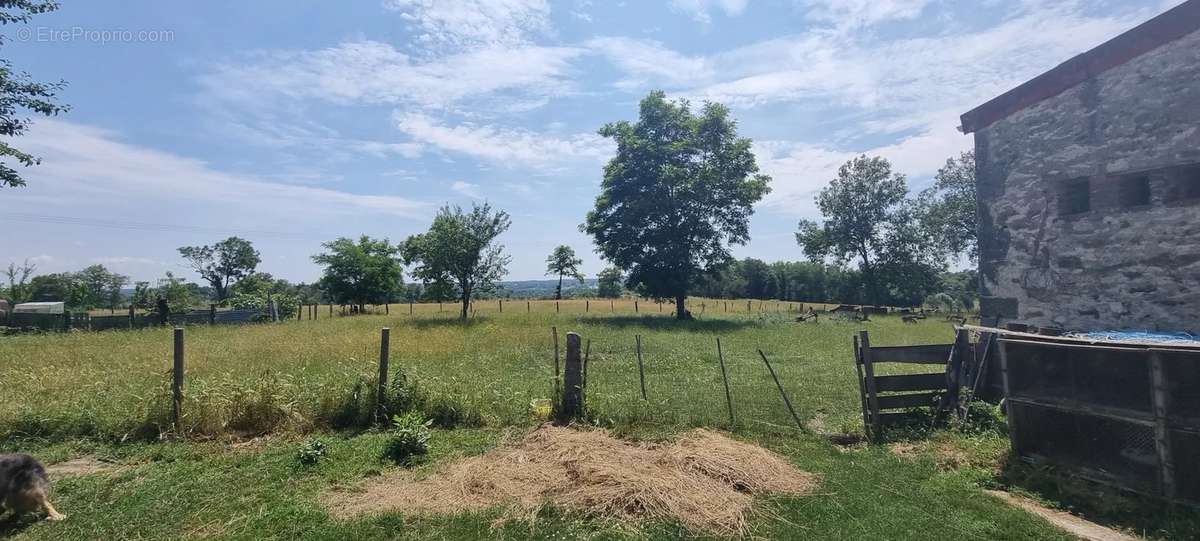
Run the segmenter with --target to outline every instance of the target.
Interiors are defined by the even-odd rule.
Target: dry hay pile
[[[674,519],[695,532],[733,534],[746,533],[746,519],[755,495],[774,494],[800,495],[809,493],[815,483],[813,475],[797,470],[783,458],[763,448],[730,439],[713,431],[695,430],[670,445],[637,445],[614,438],[603,431],[580,431],[546,425],[527,435],[520,443],[456,462],[424,480],[414,481],[404,472],[371,481],[359,490],[332,494],[327,503],[339,518],[390,511],[449,514],[507,506],[507,516],[533,517],[543,505],[555,505],[608,519]]]

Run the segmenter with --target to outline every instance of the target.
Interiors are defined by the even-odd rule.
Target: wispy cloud
[[[741,14],[746,8],[748,0],[670,0],[670,6],[675,11],[687,14],[696,21],[706,25],[712,23],[712,11],[718,10],[729,16],[736,16]]]
[[[296,100],[315,99],[339,105],[384,104],[444,108],[464,99],[508,91],[520,96],[542,97],[560,95],[571,90],[570,60],[584,52],[580,48],[527,46],[477,49],[428,61],[417,60],[386,43],[375,41],[356,41],[316,50],[292,51],[261,51],[246,58],[217,65],[200,79],[208,94],[221,97],[224,101],[250,105],[267,105],[281,98]]]
[[[329,214],[370,212],[403,217],[424,217],[431,206],[427,203],[390,195],[359,194],[322,188],[273,182],[255,176],[231,173],[212,168],[202,161],[171,153],[123,142],[117,132],[61,120],[47,119],[39,121],[22,141],[23,146],[43,158],[43,164],[29,170],[30,187],[10,195],[13,200],[28,198],[37,201],[45,191],[56,193],[54,204],[101,208],[107,204],[134,200],[145,206],[160,202],[188,201],[190,205],[208,202],[265,216],[294,216],[296,212]]]
[[[448,46],[454,48],[503,45],[509,46],[527,43],[531,36],[547,32],[549,28],[550,4],[545,0],[458,0],[448,1],[426,0],[385,0],[383,5],[388,9],[402,13],[403,18],[411,23],[419,33],[417,40],[421,43],[430,46]]]
[[[474,199],[482,199],[479,185],[462,181],[454,181],[451,186],[451,190],[458,193]]]
[[[846,29],[872,25],[887,21],[899,19],[911,19],[916,17],[934,0],[796,0],[797,5],[806,15],[808,19],[832,25],[839,28]]]
[[[610,141],[594,134],[585,133],[568,136],[553,136],[522,129],[466,123],[452,126],[444,124],[432,117],[417,113],[397,114],[396,123],[401,131],[422,144],[459,154],[464,154],[506,166],[522,166],[545,170],[555,170],[580,161],[596,164],[612,154],[614,148]]]

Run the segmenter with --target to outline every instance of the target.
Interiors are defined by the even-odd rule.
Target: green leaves
[[[313,261],[325,267],[319,286],[334,303],[356,305],[387,302],[398,293],[402,284],[403,271],[398,257],[399,247],[393,245],[386,239],[376,239],[363,235],[356,241],[344,237],[322,244],[327,251],[313,256]]]
[[[55,102],[56,94],[65,87],[66,83],[62,81],[55,83],[39,83],[31,81],[27,74],[14,70],[10,62],[0,59],[0,136],[11,137],[22,135],[31,123],[29,119],[20,117],[23,110],[51,117],[70,108]],[[0,0],[0,24],[25,23],[34,15],[52,11],[58,8],[57,2],[28,0]],[[10,146],[7,142],[0,142],[0,157],[7,157],[26,167],[39,164],[38,158]],[[0,188],[24,186],[25,182],[17,171],[6,164],[0,164]],[[0,44],[4,38],[0,36]]]
[[[497,283],[506,273],[506,267],[511,258],[503,253],[503,246],[495,243],[496,239],[511,226],[510,216],[502,210],[493,210],[487,202],[482,205],[475,203],[469,213],[457,206],[445,206],[439,211],[428,232],[410,237],[402,244],[401,253],[406,264],[415,265],[411,272],[427,286],[441,288],[452,285],[456,288],[462,303],[461,318],[466,319],[472,295],[478,292],[489,292],[495,289]]]
[[[695,279],[730,260],[728,244],[742,244],[749,240],[748,223],[754,204],[769,192],[769,177],[759,173],[748,139],[737,137],[735,121],[730,118],[727,107],[707,102],[695,116],[686,101],[671,101],[659,90],[642,99],[637,123],[622,121],[606,125],[599,133],[617,141],[617,154],[605,167],[601,192],[581,229],[592,235],[604,258],[630,273],[626,284],[658,299],[685,296]]]
[[[249,241],[236,237],[230,237],[211,246],[187,246],[178,248],[179,253],[189,264],[213,289],[219,302],[227,298],[230,284],[252,273],[261,261],[260,255]]]

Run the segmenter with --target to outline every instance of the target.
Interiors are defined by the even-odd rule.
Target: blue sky
[[[437,206],[486,200],[512,214],[514,227],[501,239],[513,257],[509,279],[542,278],[545,256],[558,244],[570,244],[583,256],[589,276],[604,266],[578,227],[594,199],[612,144],[594,134],[605,122],[635,118],[637,101],[653,88],[698,103],[707,99],[727,104],[754,145],[760,167],[773,177],[773,192],[755,209],[750,243],[734,253],[771,260],[803,258],[792,237],[799,219],[817,217],[812,199],[841,163],[859,153],[884,155],[920,189],[947,158],[971,147],[972,139],[957,132],[957,115],[1173,6],[1177,1],[1036,0],[632,0],[459,0],[269,1],[248,2],[72,1],[24,26],[7,26],[0,55],[40,80],[66,79],[69,113],[37,123],[15,146],[42,157],[43,164],[22,171],[30,186],[0,191],[0,264],[28,259],[49,273],[101,263],[141,281],[184,270],[175,248],[240,235],[253,241],[263,256],[262,270],[295,281],[313,281],[320,273],[309,257],[333,237],[365,234],[399,240],[426,229]]]

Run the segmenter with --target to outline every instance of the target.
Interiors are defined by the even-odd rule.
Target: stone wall
[[[1162,46],[975,132],[980,225],[981,308],[985,325],[1018,322],[1076,330],[1133,329],[1200,332],[1200,30]]]

